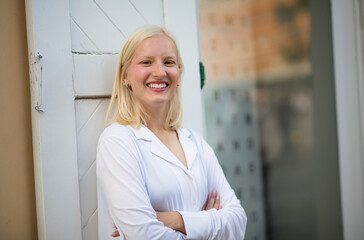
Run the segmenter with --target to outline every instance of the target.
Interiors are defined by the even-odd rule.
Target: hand
[[[116,237],[120,236],[120,234],[118,230],[117,229],[116,225],[114,223],[113,227],[115,230],[111,235],[112,237]]]
[[[180,213],[176,211],[160,212],[156,211],[157,215],[157,219],[162,222],[163,222],[165,226],[177,231],[179,231],[185,234],[186,234],[186,232],[184,222],[182,217]]]
[[[177,231],[179,231],[185,234],[186,234],[186,232],[183,219],[179,212],[175,211],[164,212],[160,212],[156,211],[157,217],[158,220],[162,222],[165,226]],[[115,224],[113,226],[115,230],[111,235],[112,237],[116,237],[120,236],[120,234]]]
[[[216,190],[213,190],[213,191],[210,196],[208,194],[207,197],[206,202],[204,204],[202,208],[202,210],[208,210],[214,208],[217,210],[223,209],[222,208],[222,206],[220,204],[220,195],[218,195]]]

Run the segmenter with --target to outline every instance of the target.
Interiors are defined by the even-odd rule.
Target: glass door
[[[226,176],[248,214],[247,240],[289,240],[342,239],[340,193],[338,165],[334,89],[334,85],[330,28],[330,4],[304,0],[199,0],[200,41],[202,61],[205,65],[206,83],[202,91],[205,113],[206,139],[215,150]]]

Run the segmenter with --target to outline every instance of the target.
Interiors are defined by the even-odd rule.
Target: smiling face
[[[180,75],[180,70],[178,66],[176,50],[173,42],[169,38],[164,35],[158,35],[146,39],[137,47],[132,58],[124,79],[124,83],[130,83],[133,95],[140,101],[147,110],[162,109],[166,109],[167,104],[171,99],[175,93]]]

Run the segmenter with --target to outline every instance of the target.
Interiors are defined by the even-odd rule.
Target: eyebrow
[[[156,57],[151,56],[141,56],[138,58],[147,58],[152,59]],[[165,59],[168,58],[176,58],[177,60],[177,57],[175,56],[168,56],[164,57]]]

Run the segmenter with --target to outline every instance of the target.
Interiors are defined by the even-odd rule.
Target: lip
[[[160,84],[164,83],[168,85],[167,86],[170,84],[166,81],[150,81],[152,82],[147,82],[146,85],[151,84]]]
[[[151,90],[155,92],[161,92],[165,90],[169,87],[169,83],[165,81],[153,81],[146,83],[146,86]],[[166,87],[162,88],[152,88],[148,86],[150,84],[166,84]]]

